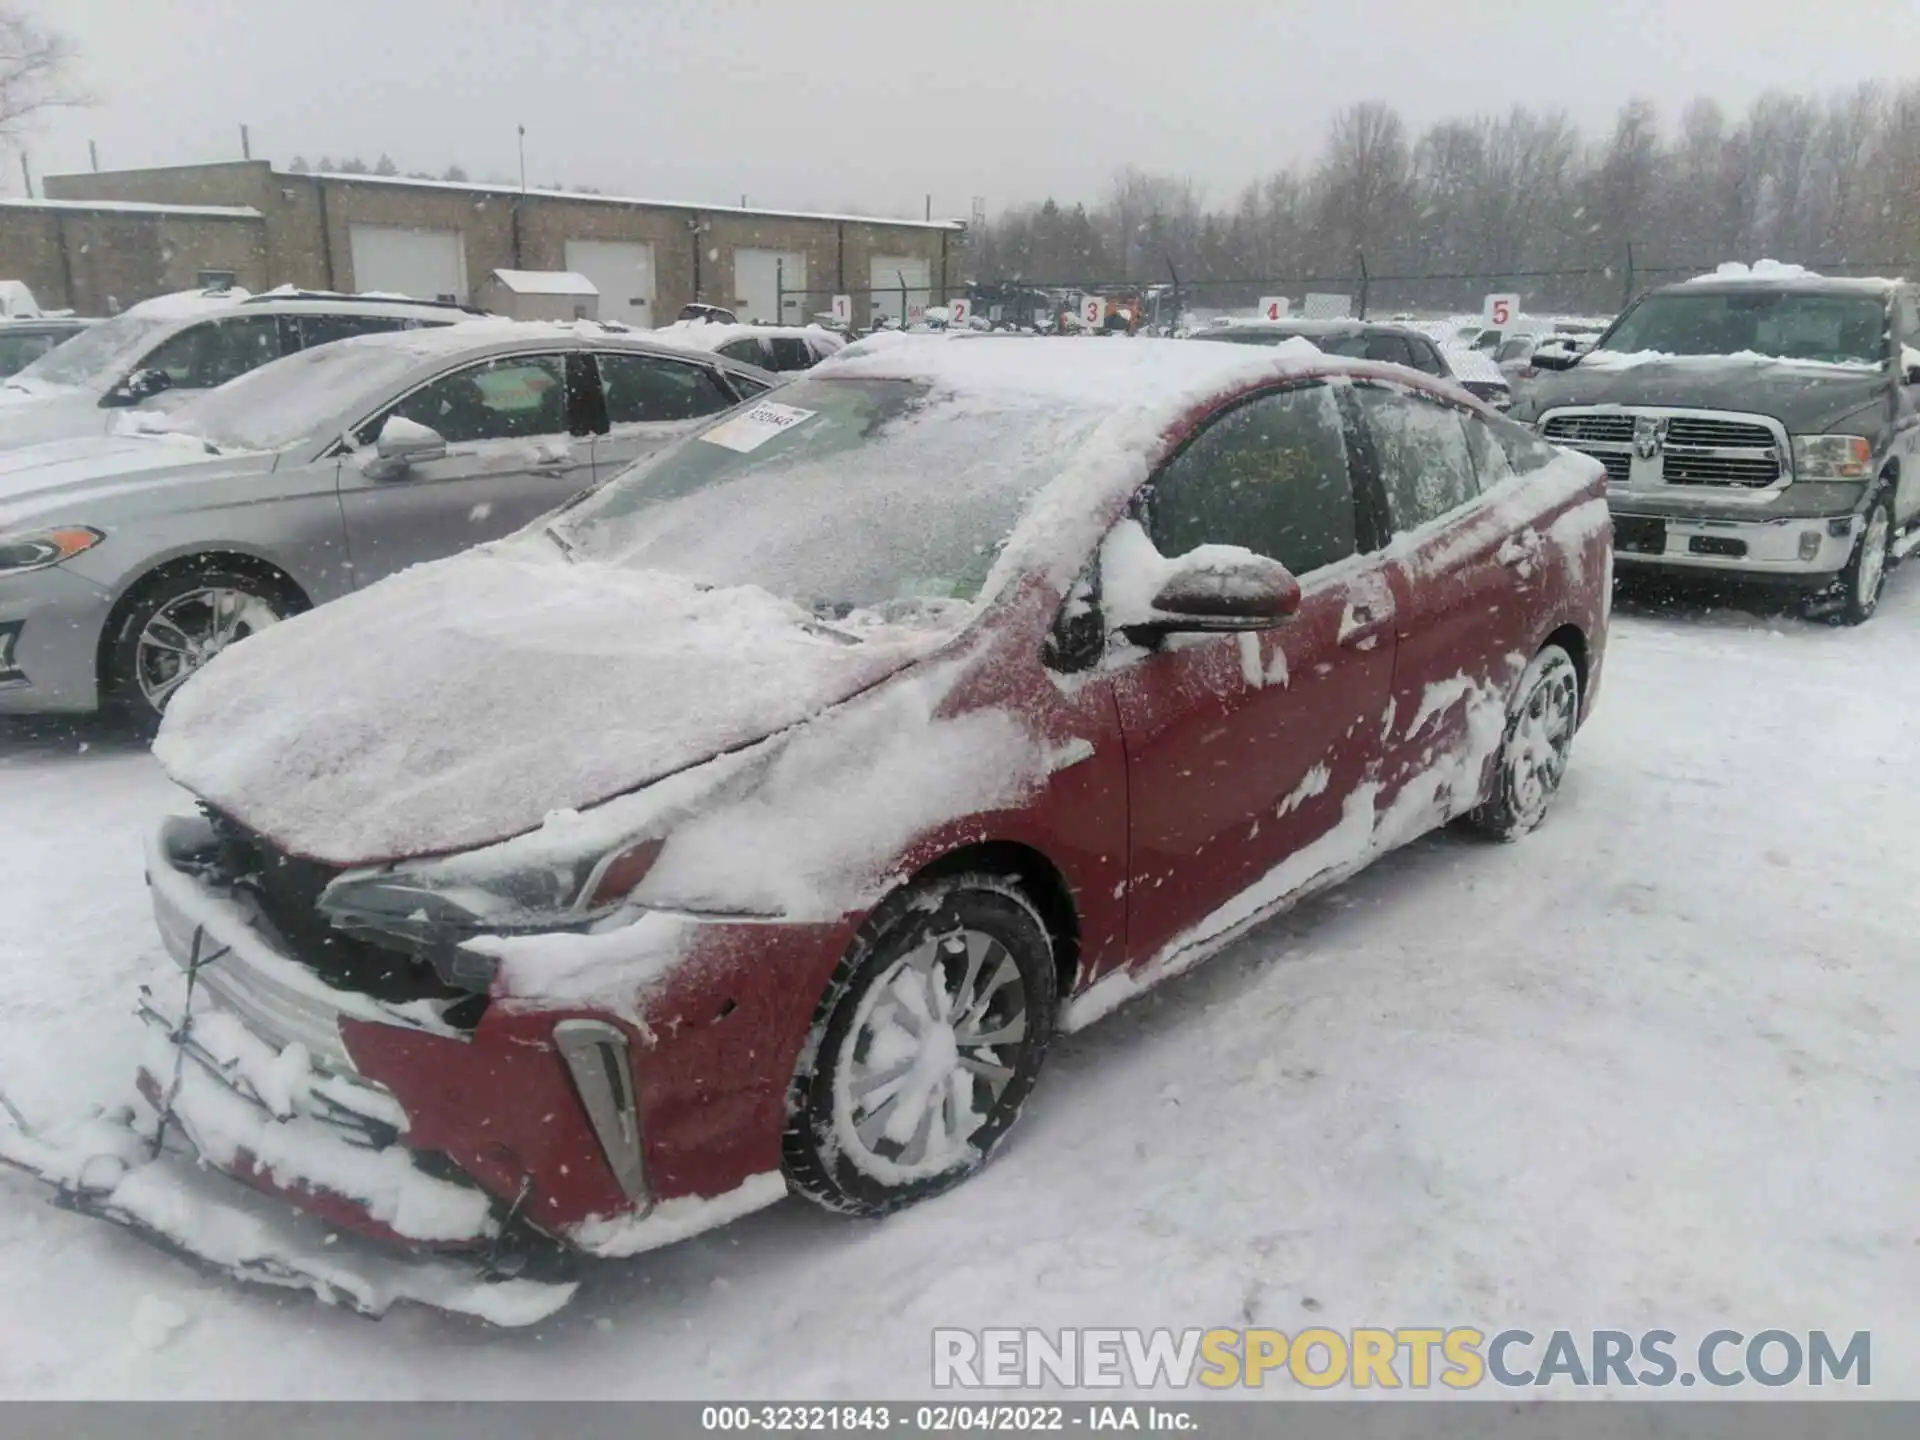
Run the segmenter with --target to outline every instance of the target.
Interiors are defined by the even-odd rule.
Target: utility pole
[[[526,133],[524,124],[518,124],[517,127],[518,143],[520,188],[523,195],[527,190],[524,139]]]
[[[248,126],[244,123],[239,126],[243,155],[243,159],[251,160],[250,141]]]
[[[26,197],[30,199],[34,198],[32,178],[27,154],[23,150],[20,159]]]
[[[99,169],[99,164],[96,143],[90,139],[88,143],[89,149],[90,164],[93,172],[98,173]]]
[[[930,193],[925,196],[925,220],[931,221],[931,195]]]

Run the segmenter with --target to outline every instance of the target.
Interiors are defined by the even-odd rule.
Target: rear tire
[[[1545,817],[1564,774],[1578,720],[1579,686],[1578,670],[1568,652],[1559,645],[1547,645],[1533,658],[1517,685],[1498,756],[1493,794],[1467,816],[1469,826],[1494,839],[1513,841],[1537,827]]]
[[[981,1166],[1017,1119],[1037,1077],[1054,1029],[1057,998],[1052,942],[1039,915],[1017,886],[993,876],[967,874],[914,887],[887,901],[857,936],[827,988],[789,1089],[783,1159],[790,1188],[830,1210],[868,1216],[884,1214],[949,1189]]]
[[[305,608],[304,600],[290,588],[215,560],[180,568],[145,582],[113,630],[102,679],[107,705],[141,733],[153,734],[173,693],[219,651]]]

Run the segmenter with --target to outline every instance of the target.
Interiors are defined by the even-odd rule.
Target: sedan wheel
[[[1037,1074],[1054,1023],[1055,991],[1052,948],[1044,927],[1020,892],[991,877],[966,877],[920,889],[880,911],[845,959],[821,1007],[790,1093],[786,1167],[794,1187],[831,1209],[879,1214],[945,1189],[979,1166],[1016,1118]]]
[[[1530,831],[1544,819],[1565,772],[1578,719],[1579,691],[1578,673],[1568,652],[1557,645],[1548,645],[1532,660],[1518,685],[1501,746],[1493,796],[1470,815],[1474,826],[1499,839],[1513,839]]]
[[[113,699],[139,724],[152,728],[181,686],[224,649],[279,622],[299,608],[286,594],[257,577],[212,569],[170,577],[151,588],[132,608],[118,630],[107,678]]]

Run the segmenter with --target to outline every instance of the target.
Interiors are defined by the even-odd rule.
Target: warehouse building
[[[496,271],[552,271],[584,276],[598,293],[598,316],[650,328],[671,321],[688,301],[727,306],[744,319],[795,322],[829,310],[834,294],[851,295],[855,320],[906,317],[960,289],[965,224],[659,202],[582,193],[370,176],[285,172],[260,159],[200,165],[46,176],[46,200],[0,202],[0,277],[26,281],[44,306],[104,314],[155,294],[227,282],[256,291],[281,285],[353,292],[379,291],[473,303]]]

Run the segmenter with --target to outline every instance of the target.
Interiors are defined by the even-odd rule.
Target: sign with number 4
[[[1259,302],[1259,315],[1263,320],[1278,320],[1288,317],[1290,310],[1290,301],[1287,296],[1262,297]]]
[[[1488,294],[1483,299],[1483,322],[1487,327],[1503,329],[1515,320],[1520,312],[1520,296],[1512,294]]]

